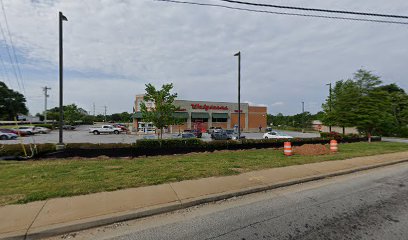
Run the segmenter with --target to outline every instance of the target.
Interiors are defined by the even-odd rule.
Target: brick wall
[[[249,106],[248,123],[248,130],[253,131],[259,131],[259,126],[261,126],[263,131],[267,126],[267,107],[263,107]]]

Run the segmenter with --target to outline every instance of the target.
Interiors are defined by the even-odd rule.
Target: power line
[[[3,59],[1,55],[0,56],[0,62],[3,69],[3,74],[5,79],[6,79],[8,83],[10,88],[12,88],[11,86],[11,82],[8,75]]]
[[[17,68],[19,75],[23,90],[23,91],[25,95],[25,89],[24,82],[21,71],[19,64],[19,62],[15,51],[14,44],[12,40],[11,32],[10,31],[7,18],[6,13],[3,2],[3,0],[0,0],[5,21],[6,28],[8,33],[11,46],[13,52],[14,58]]]
[[[277,8],[282,9],[286,9],[295,10],[306,11],[323,12],[330,13],[345,14],[354,15],[373,16],[377,17],[394,18],[408,19],[408,16],[396,15],[383,14],[379,13],[357,12],[353,11],[335,10],[328,9],[308,8],[288,6],[287,6],[268,4],[264,4],[248,2],[232,0],[218,0],[218,1],[231,3],[254,6]]]
[[[258,10],[246,8],[228,6],[219,4],[202,3],[198,3],[186,1],[172,0],[152,0],[155,1],[172,3],[193,5],[204,6],[217,7],[222,8],[236,10],[251,12],[262,13],[282,15],[295,16],[308,17],[319,18],[330,19],[341,20],[345,20],[365,22],[379,23],[392,24],[408,25],[408,22],[396,21],[385,20],[371,19],[357,18],[347,17],[329,16],[325,15],[307,14],[303,14],[284,12],[279,12],[263,10]]]
[[[22,90],[21,86],[20,85],[19,79],[14,65],[14,62],[10,53],[10,51],[7,42],[6,36],[3,29],[1,22],[0,20],[0,30],[2,34],[4,41],[5,41],[5,45],[8,56],[10,60],[10,63],[12,67],[13,72],[15,77],[20,91]]]

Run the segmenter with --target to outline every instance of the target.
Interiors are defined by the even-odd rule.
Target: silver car
[[[0,132],[0,140],[12,140],[17,138],[19,136],[13,133],[10,133]]]

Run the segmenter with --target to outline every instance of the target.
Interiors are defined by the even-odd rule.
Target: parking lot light
[[[63,12],[59,12],[59,142],[56,146],[57,150],[64,149],[65,147],[64,143],[63,142],[63,123],[64,119],[63,117],[64,113],[63,112],[63,21],[68,21],[68,19],[61,13]]]
[[[240,121],[241,117],[240,100],[240,81],[241,73],[240,75],[241,67],[241,53],[239,52],[235,54],[234,55],[234,56],[238,56],[238,139],[241,139],[241,125]]]

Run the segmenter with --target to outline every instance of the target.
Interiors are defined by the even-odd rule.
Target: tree
[[[0,81],[0,120],[14,120],[17,116],[19,114],[28,114],[28,109],[26,106],[26,100],[24,96],[20,93],[12,90],[13,89],[9,89],[5,83]]]
[[[79,107],[75,104],[71,104],[69,105],[63,106],[64,114],[64,122],[68,124],[74,124],[75,121],[81,121],[84,116],[87,116],[87,112],[83,109]],[[59,121],[59,107],[55,107],[47,111],[47,118],[51,120],[54,120]]]
[[[349,79],[345,81],[338,81],[334,87],[331,102],[331,112],[330,110],[329,99],[327,99],[325,104],[323,104],[323,108],[326,114],[324,121],[325,124],[335,125],[345,127],[355,126],[361,132],[365,133],[370,141],[373,133],[384,131],[384,126],[386,126],[393,121],[391,107],[391,98],[390,94],[379,86],[382,82],[379,77],[366,70],[360,69],[354,75],[353,79]]]
[[[144,101],[140,105],[142,115],[144,120],[148,122],[152,122],[155,127],[160,130],[160,138],[162,138],[163,128],[169,125],[176,124],[179,120],[174,117],[174,112],[179,109],[173,104],[177,96],[177,92],[172,94],[169,92],[173,89],[173,84],[164,84],[160,90],[156,90],[156,88],[150,83],[146,85],[146,93],[144,97]],[[153,104],[148,107],[146,106],[146,102]]]

